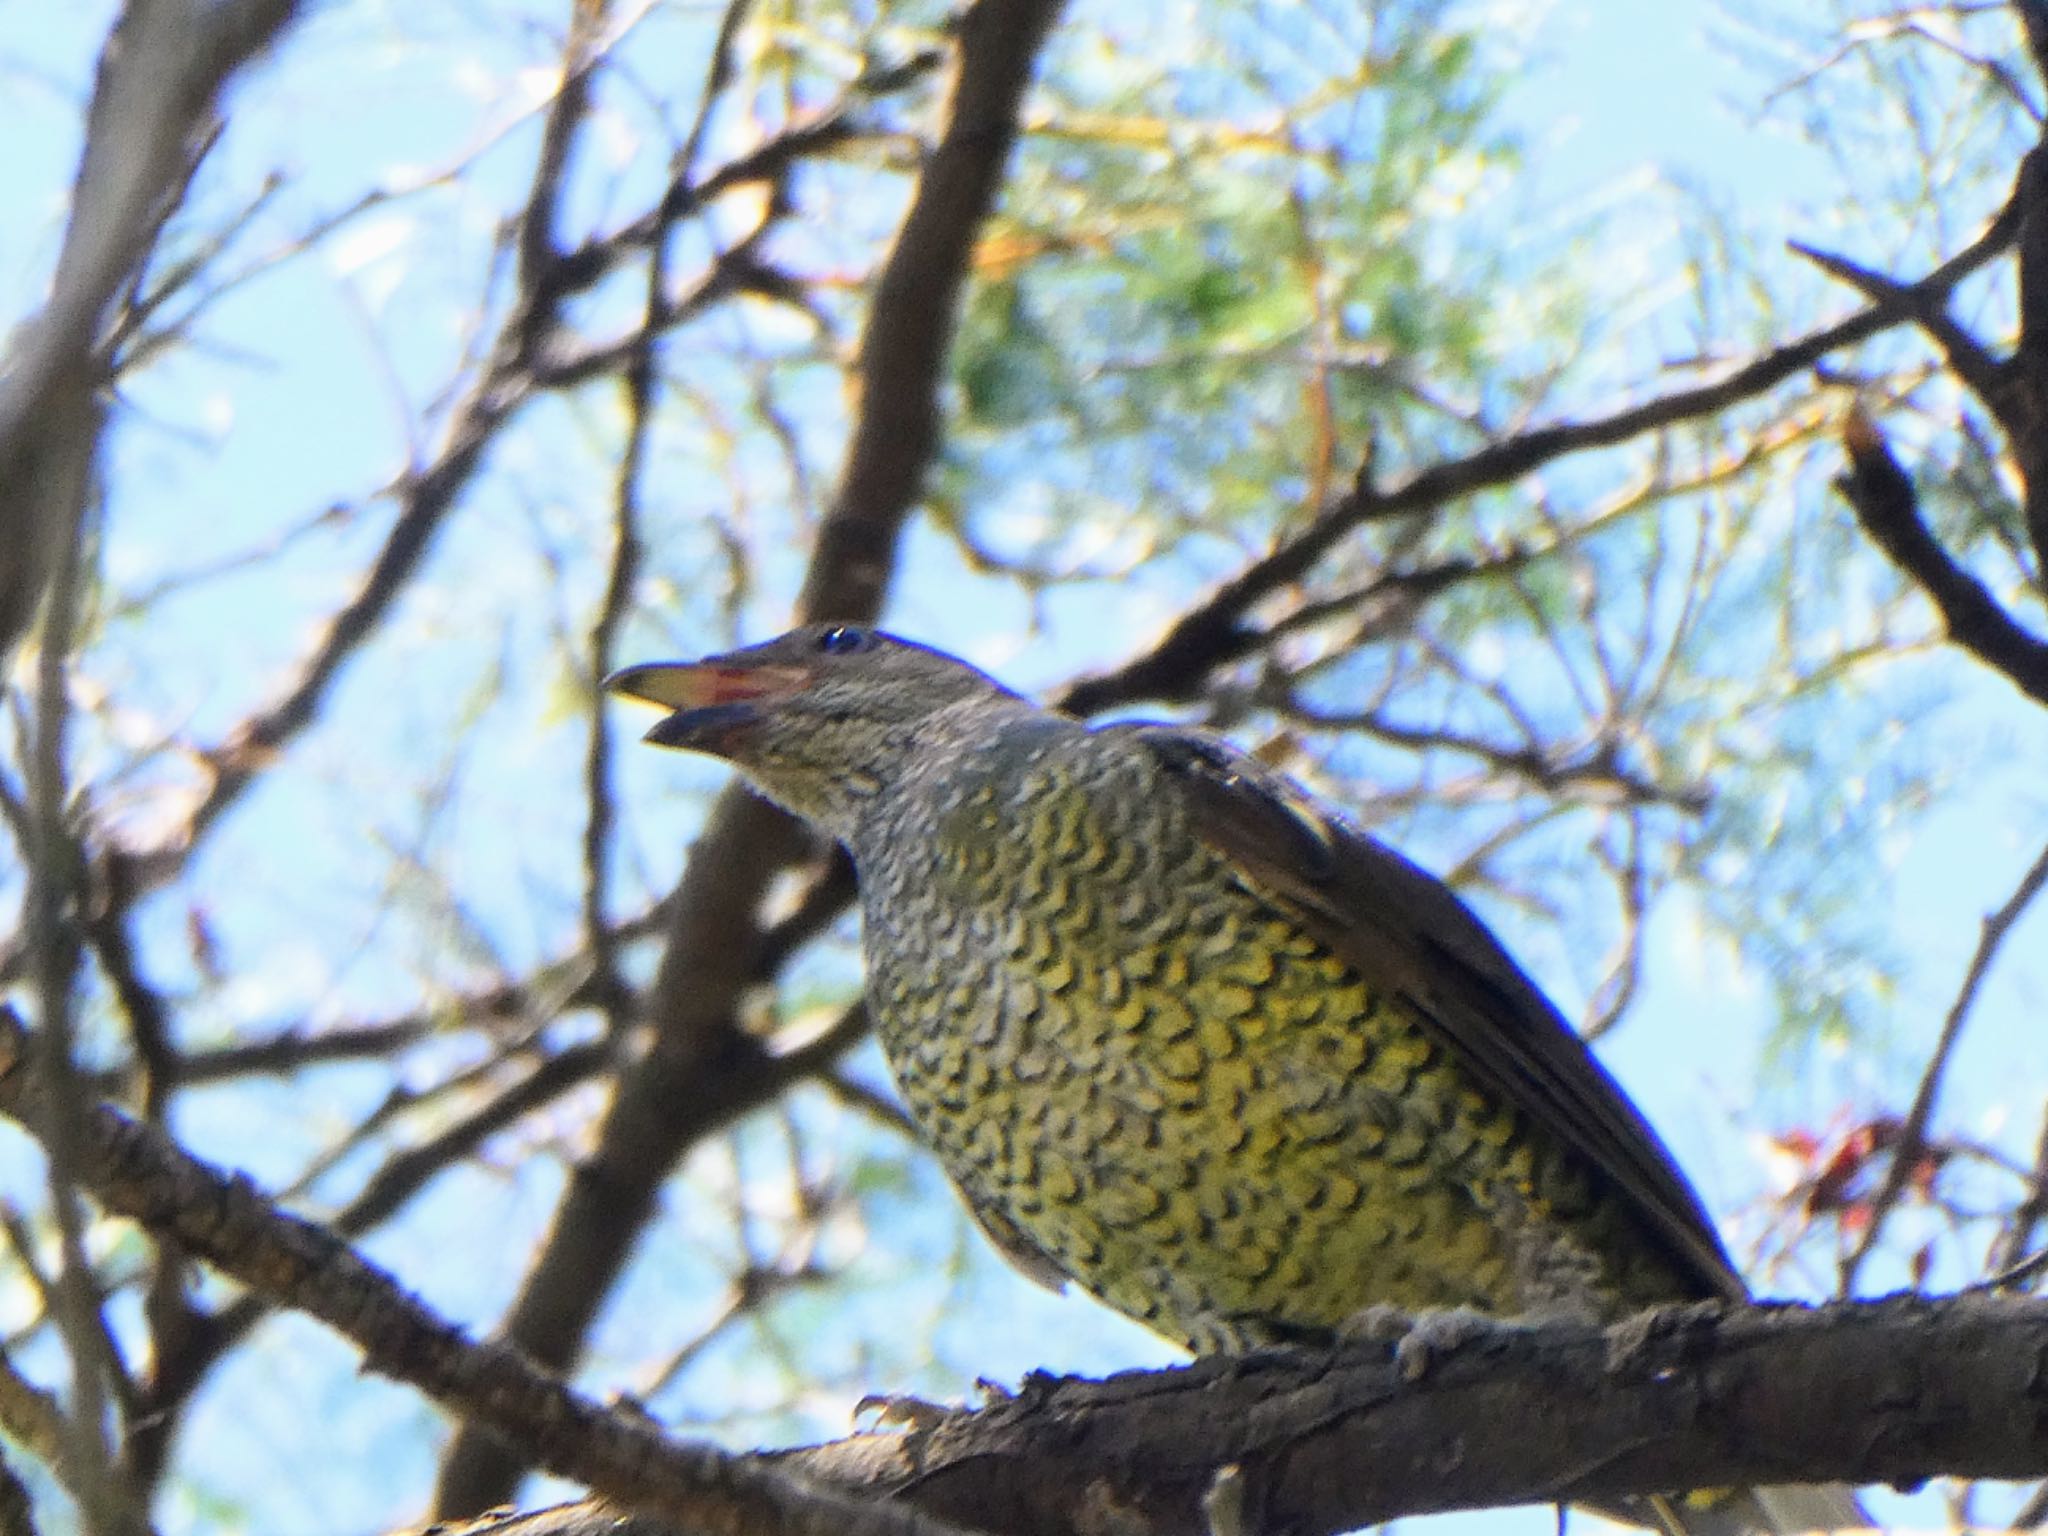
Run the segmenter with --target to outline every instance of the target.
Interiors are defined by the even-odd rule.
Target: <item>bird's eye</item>
[[[817,643],[818,649],[825,654],[836,655],[851,653],[865,646],[869,639],[868,633],[860,628],[851,626],[836,626],[824,631],[819,637]]]

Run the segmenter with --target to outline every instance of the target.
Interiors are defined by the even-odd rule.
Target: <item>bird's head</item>
[[[977,707],[1024,702],[985,674],[948,655],[878,631],[847,624],[820,624],[799,629],[760,644],[693,662],[651,663],[624,668],[605,679],[607,690],[671,709],[644,737],[650,743],[722,757],[737,766],[764,795],[843,840],[850,838],[864,804],[902,775],[917,756],[921,742],[933,747],[945,732],[966,728],[963,716]]]

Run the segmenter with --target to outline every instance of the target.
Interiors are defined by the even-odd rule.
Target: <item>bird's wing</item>
[[[1475,915],[1446,886],[1389,848],[1324,813],[1291,782],[1214,737],[1166,726],[1112,726],[1147,748],[1181,790],[1196,834],[1237,867],[1248,886],[1298,914],[1300,921],[1373,988],[1397,997],[1454,1052],[1474,1078],[1523,1110],[1540,1130],[1621,1185],[1705,1295],[1741,1299],[1744,1287],[1697,1197],[1651,1128],[1571,1028]]]

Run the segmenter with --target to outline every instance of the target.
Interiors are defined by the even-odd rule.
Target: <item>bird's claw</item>
[[[950,1407],[910,1394],[872,1393],[864,1396],[855,1404],[852,1416],[857,1422],[864,1414],[874,1413],[874,1429],[899,1428],[915,1431],[926,1431],[936,1427],[954,1412]]]
[[[1467,1307],[1436,1309],[1411,1314],[1385,1304],[1373,1304],[1354,1313],[1339,1325],[1340,1338],[1393,1344],[1395,1365],[1402,1380],[1411,1382],[1423,1378],[1439,1358],[1500,1327],[1500,1321]]]

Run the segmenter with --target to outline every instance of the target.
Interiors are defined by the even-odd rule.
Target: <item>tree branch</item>
[[[579,1395],[508,1346],[473,1343],[325,1228],[277,1210],[248,1184],[192,1159],[162,1134],[104,1107],[93,1107],[70,1129],[77,1141],[79,1185],[105,1207],[278,1302],[319,1318],[363,1350],[367,1368],[415,1386],[457,1415],[514,1438],[535,1461],[627,1505],[657,1513],[693,1531],[808,1536],[944,1536],[949,1527],[909,1510],[814,1485],[798,1473],[669,1438],[638,1417],[611,1411]],[[28,1067],[36,1045],[10,1010],[0,1007],[0,1111],[40,1137],[47,1117],[39,1075]]]
[[[0,366],[0,542],[20,556],[0,563],[0,665],[28,625],[57,555],[75,531],[101,419],[96,397],[104,379],[101,346],[117,298],[139,275],[211,129],[213,104],[229,77],[284,29],[298,7],[287,0],[129,0],[102,50],[67,226],[48,302],[17,331]]]
[[[1350,492],[1318,515],[1311,525],[1242,571],[1179,619],[1151,650],[1114,672],[1083,680],[1068,690],[1058,707],[1084,716],[1145,699],[1183,700],[1193,697],[1211,671],[1256,650],[1264,637],[1244,621],[1258,602],[1304,576],[1340,541],[1365,524],[1430,510],[1485,489],[1508,484],[1565,455],[1621,444],[1643,433],[1712,415],[1773,389],[1833,352],[1912,319],[2014,243],[2019,218],[2011,203],[1973,243],[1919,280],[1841,321],[1774,348],[1713,382],[1677,391],[1597,417],[1530,430],[1489,444],[1464,457],[1435,464],[1390,491],[1373,486],[1368,463]]]
[[[2048,1472],[2048,1301],[1967,1296],[1936,1302],[1908,1299],[1820,1308],[1698,1306],[1661,1310],[1605,1330],[1576,1323],[1488,1327],[1408,1381],[1401,1348],[1378,1344],[1199,1361],[1181,1370],[1131,1373],[1100,1382],[1030,1380],[1019,1398],[908,1436],[866,1436],[782,1458],[805,1471],[904,1497],[944,1517],[974,1508],[999,1531],[1073,1530],[1084,1504],[1114,1506],[1136,1532],[1200,1529],[1199,1505],[1225,1467],[1236,1467],[1249,1529],[1314,1536],[1422,1513],[1522,1503],[1598,1503],[1686,1488],[1832,1481],[1914,1483],[1939,1473],[2014,1478]]]
[[[1106,1510],[1133,1536],[1201,1529],[1205,1502],[1225,1485],[1246,1529],[1318,1536],[1414,1513],[1535,1502],[1601,1503],[1691,1487],[1830,1481],[1913,1483],[1940,1474],[2017,1479],[2048,1474],[2048,1301],[1974,1294],[1935,1301],[1912,1297],[1820,1307],[1667,1307],[1606,1329],[1578,1323],[1466,1324],[1419,1367],[1413,1338],[1205,1359],[1186,1367],[1089,1381],[1031,1377],[1015,1398],[905,1434],[868,1435],[771,1457],[741,1458],[670,1440],[642,1421],[583,1399],[509,1347],[471,1343],[327,1230],[279,1212],[249,1186],[198,1163],[153,1129],[97,1107],[76,1125],[80,1183],[99,1203],[268,1296],[327,1322],[363,1349],[369,1366],[508,1436],[542,1464],[684,1529],[927,1535],[966,1523],[993,1532],[1038,1533],[1099,1527]],[[31,1042],[12,1014],[0,1010],[0,1112],[34,1129],[41,1121],[39,1075],[24,1066]]]
[[[1277,1350],[1095,1380],[1031,1376],[1015,1398],[904,1433],[869,1434],[772,1457],[779,1465],[1008,1536],[1057,1536],[1106,1527],[1134,1536],[1203,1531],[1210,1494],[1227,1486],[1244,1531],[1316,1536],[1443,1510],[1557,1502],[1608,1504],[1674,1489],[1836,1481],[1911,1485],[1942,1473],[2018,1479],[2048,1473],[2048,1300],[1970,1296],[1724,1310],[1718,1304],[1662,1309],[1605,1329],[1578,1323],[1483,1326],[1415,1378],[1398,1345],[1360,1342],[1329,1350]],[[593,1529],[601,1507],[583,1504],[477,1524],[466,1536],[578,1536]],[[653,1520],[608,1524],[609,1536],[671,1536]]]
[[[1850,469],[1836,482],[1868,535],[1900,570],[1923,590],[1941,615],[1949,637],[2037,701],[2048,705],[2048,644],[2024,630],[1975,576],[1956,563],[1922,519],[1913,483],[1893,457],[1875,423],[1859,409],[1852,412],[1842,431]]]

